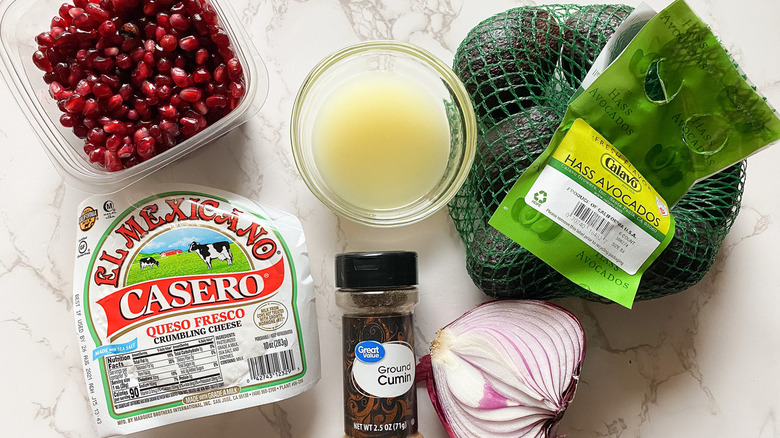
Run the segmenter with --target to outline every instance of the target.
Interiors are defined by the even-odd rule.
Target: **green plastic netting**
[[[624,5],[549,5],[515,8],[488,18],[471,30],[456,52],[453,69],[463,82],[472,99],[478,119],[478,138],[475,160],[467,180],[449,206],[450,214],[467,249],[467,270],[476,285],[490,297],[547,299],[574,296],[600,301],[604,299],[574,284],[519,245],[488,225],[487,221],[518,177],[545,149],[564,115],[568,101],[582,81],[597,55],[618,26],[633,9]],[[744,186],[745,166],[744,161],[698,183],[671,210],[676,220],[675,238],[644,274],[635,300],[646,300],[680,292],[695,284],[708,272],[723,241],[737,215]]]

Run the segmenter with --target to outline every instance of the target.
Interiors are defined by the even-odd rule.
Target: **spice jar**
[[[417,431],[416,389],[414,384],[416,359],[414,349],[413,310],[418,301],[417,278],[417,254],[413,252],[394,251],[382,252],[345,253],[336,256],[336,302],[343,312],[343,381],[345,436],[352,438],[403,437],[423,437]]]

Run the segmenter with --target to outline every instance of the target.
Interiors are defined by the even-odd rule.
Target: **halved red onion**
[[[575,393],[584,355],[585,341],[583,328],[572,314],[558,306],[543,301],[509,300],[488,302],[470,311],[439,331],[431,347],[431,353],[421,358],[417,368],[417,379],[426,381],[430,398],[449,436],[454,438],[479,437],[532,437],[547,438],[555,436],[557,425]]]

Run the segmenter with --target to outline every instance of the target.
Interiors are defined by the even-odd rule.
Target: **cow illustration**
[[[146,258],[141,258],[139,261],[140,269],[143,270],[146,268],[150,268],[157,267],[159,266],[159,262],[152,257],[144,257]]]
[[[226,260],[228,265],[232,265],[233,261],[232,253],[230,247],[230,242],[226,241],[221,241],[207,244],[200,244],[197,242],[192,242],[189,248],[189,252],[197,252],[200,257],[206,264],[209,270],[213,267],[211,261],[214,259]]]

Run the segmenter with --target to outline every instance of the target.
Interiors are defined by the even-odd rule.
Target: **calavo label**
[[[553,152],[538,177],[526,187],[521,184],[516,185],[506,197],[490,223],[569,278],[594,292],[630,307],[642,272],[669,242],[673,235],[674,223],[666,203],[623,155],[584,121],[577,119]]]
[[[255,405],[302,391],[318,379],[318,366],[310,377],[306,356],[316,354],[316,331],[309,333],[316,322],[301,317],[312,314],[313,293],[307,280],[304,242],[297,219],[276,211],[273,219],[246,204],[198,191],[168,191],[126,205],[120,200],[110,200],[110,214],[89,206],[91,227],[83,227],[85,214],[79,214],[80,247],[75,270],[83,282],[76,286],[75,309],[89,391],[99,424],[137,425],[124,433],[189,417],[224,411]],[[105,205],[101,199],[92,205]]]

